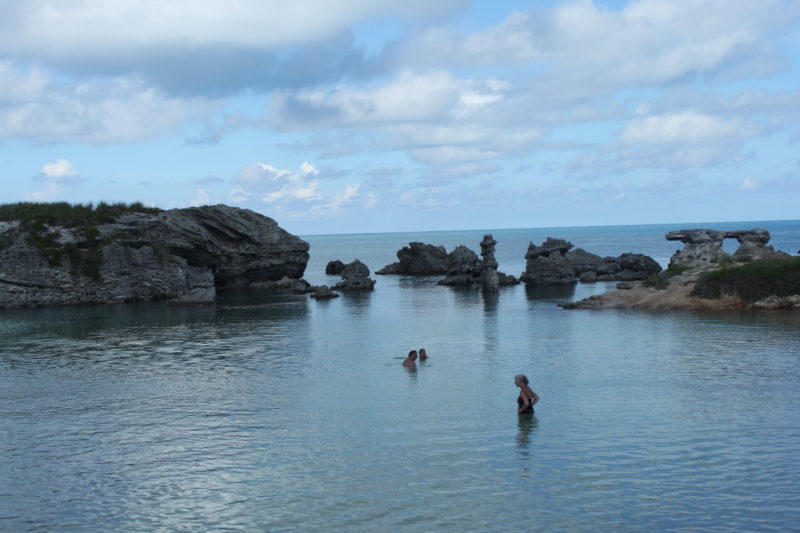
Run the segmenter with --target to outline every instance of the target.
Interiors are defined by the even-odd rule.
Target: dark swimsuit
[[[532,402],[532,400],[527,409],[519,413],[520,414],[533,414],[534,412]],[[519,397],[517,398],[518,408],[519,409],[525,403],[523,399]]]

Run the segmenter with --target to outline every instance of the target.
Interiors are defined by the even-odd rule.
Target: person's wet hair
[[[517,374],[515,377],[515,379],[519,379],[521,381],[526,385],[530,384],[529,383],[529,381],[527,377],[523,374]]]

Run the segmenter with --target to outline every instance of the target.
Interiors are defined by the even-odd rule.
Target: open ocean
[[[0,532],[127,531],[501,532],[536,531],[797,531],[800,527],[800,312],[725,313],[561,310],[556,304],[607,291],[614,283],[582,284],[567,288],[508,287],[493,295],[435,285],[436,279],[375,275],[376,291],[319,302],[305,296],[254,290],[222,293],[215,307],[174,307],[159,303],[0,311]],[[395,260],[395,252],[412,240],[452,247],[463,243],[477,252],[483,233],[494,234],[500,271],[520,276],[528,243],[558,236],[601,256],[632,252],[649,254],[664,266],[681,243],[664,241],[666,231],[695,227],[722,229],[767,228],[775,247],[796,255],[800,249],[800,221],[756,222],[312,236],[307,279],[314,284],[337,282],[323,273],[327,261],[361,259],[374,271]],[[541,400],[532,419],[516,415],[514,374],[526,373]],[[400,367],[406,352],[425,347],[431,358],[414,372]]]

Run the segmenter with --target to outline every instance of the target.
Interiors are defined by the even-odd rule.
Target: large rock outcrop
[[[308,243],[280,228],[275,221],[253,211],[220,205],[218,206],[170,210],[154,213],[134,212],[121,215],[112,222],[90,227],[41,227],[35,230],[16,221],[5,221],[0,228],[0,308],[126,302],[173,298],[178,303],[213,302],[218,288],[261,286],[287,279],[296,280],[302,277],[308,260]]]
[[[451,269],[456,266],[465,264],[473,259],[477,261],[477,256],[463,245],[458,247],[448,254],[445,247],[417,242],[411,242],[396,253],[399,261],[388,265],[375,273],[383,276],[389,274],[419,276],[441,275],[445,274]]]
[[[669,232],[666,236],[667,240],[684,242],[684,248],[675,252],[670,260],[670,266],[706,267],[715,265],[724,260],[740,261],[749,261],[772,258],[789,257],[786,253],[776,250],[771,246],[766,246],[770,239],[770,233],[764,229],[721,231],[706,229],[689,229]],[[731,257],[722,249],[723,241],[728,238],[734,238],[741,244]]]
[[[580,248],[571,251],[573,245],[565,240],[549,238],[539,247],[531,243],[526,254],[526,270],[521,277],[523,282],[534,285],[560,285],[576,283],[579,279],[582,282],[609,281],[627,281],[644,280],[652,274],[660,272],[662,268],[653,258],[642,254],[624,253],[617,257],[601,257]]]
[[[531,242],[525,255],[526,263],[526,270],[521,274],[520,279],[524,283],[532,285],[558,285],[573,284],[577,282],[577,278],[572,266],[566,256],[569,250],[574,246],[566,240],[549,237],[540,247]]]

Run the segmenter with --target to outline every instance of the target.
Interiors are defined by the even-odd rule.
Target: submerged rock
[[[316,286],[313,291],[309,296],[316,299],[329,299],[339,297],[340,295],[334,292],[326,285]]]

